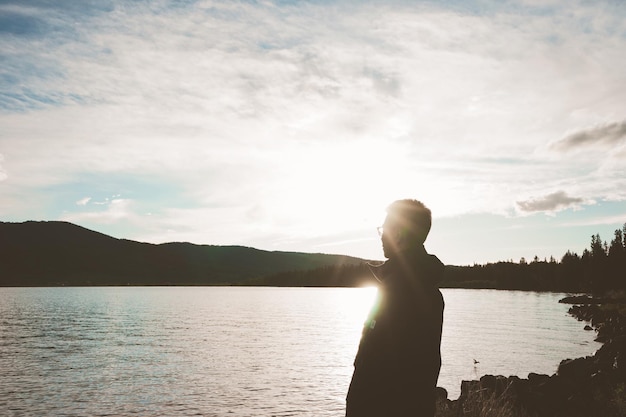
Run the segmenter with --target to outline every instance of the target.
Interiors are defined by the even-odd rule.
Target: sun
[[[302,217],[306,217],[308,226],[312,230],[324,230],[330,228],[337,230],[359,228],[367,221],[372,230],[381,222],[385,207],[394,199],[398,198],[398,186],[395,182],[406,173],[406,164],[402,155],[394,146],[376,141],[328,142],[320,141],[305,144],[286,152],[283,161],[283,176],[280,180],[281,188],[280,204],[290,208]]]
[[[274,247],[288,247],[309,252],[339,253],[370,259],[382,259],[380,239],[375,229],[384,221],[387,206],[395,200],[405,198],[419,198],[418,192],[426,187],[409,174],[414,171],[413,155],[407,142],[368,138],[356,140],[334,140],[298,141],[270,155],[272,170],[267,175],[263,192],[263,229],[276,236]]]

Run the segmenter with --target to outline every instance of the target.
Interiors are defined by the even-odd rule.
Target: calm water
[[[371,289],[318,289],[209,287],[123,288],[0,288],[0,415],[167,415],[242,416],[343,416],[345,395],[349,382],[362,324],[376,291]],[[442,347],[444,366],[438,383],[450,392],[450,399],[458,397],[461,379],[475,379],[486,373],[525,376],[530,372],[553,373],[561,359],[592,354],[600,345],[592,341],[594,334],[583,330],[583,324],[566,314],[568,306],[557,303],[563,295],[504,291],[443,289],[446,307]]]

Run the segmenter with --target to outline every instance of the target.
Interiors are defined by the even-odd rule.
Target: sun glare
[[[344,302],[346,312],[351,316],[355,317],[356,321],[361,321],[365,319],[375,300],[377,295],[377,287],[373,286],[369,286],[356,289],[352,289],[344,294],[343,302]]]
[[[297,212],[297,218],[307,217],[307,223],[298,225],[299,231],[313,234],[344,230],[359,230],[366,226],[374,229],[383,220],[385,207],[395,199],[405,197],[397,195],[397,180],[402,177],[403,168],[406,164],[404,153],[397,149],[397,145],[389,144],[378,141],[371,140],[360,142],[357,147],[351,142],[322,142],[310,143],[284,155],[284,159],[281,163],[285,170],[281,173],[280,184],[274,204],[282,213],[282,218],[288,218]]]

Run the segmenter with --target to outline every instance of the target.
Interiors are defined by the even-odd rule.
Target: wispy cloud
[[[60,216],[62,220],[74,222],[80,224],[86,222],[93,222],[99,224],[109,224],[125,220],[131,220],[135,215],[132,210],[133,200],[123,199],[113,199],[105,205],[103,205],[103,209],[96,211],[77,213],[67,213]]]
[[[76,200],[76,204],[80,206],[86,206],[89,202],[91,199],[91,197],[86,197],[81,199],[77,201]]]

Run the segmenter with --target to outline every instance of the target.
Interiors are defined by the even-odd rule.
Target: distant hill
[[[29,222],[13,223],[0,222],[0,286],[49,286],[130,285],[203,285],[236,284],[270,275],[293,271],[302,271],[340,265],[357,265],[363,263],[363,259],[337,255],[266,251],[240,246],[197,245],[189,243],[152,244],[114,238],[67,222]]]

